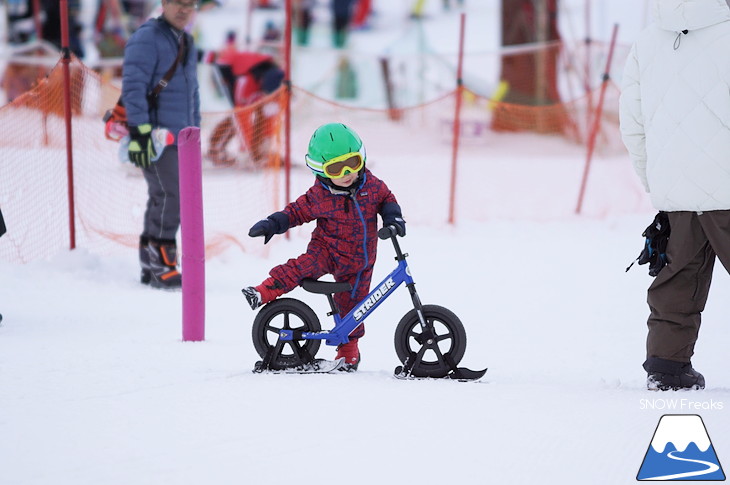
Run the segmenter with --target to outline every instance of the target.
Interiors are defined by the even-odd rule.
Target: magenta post
[[[178,138],[181,230],[181,264],[184,275],[182,281],[182,327],[183,341],[202,341],[205,337],[205,256],[201,150],[200,139],[200,129],[196,127],[187,127],[180,132]]]

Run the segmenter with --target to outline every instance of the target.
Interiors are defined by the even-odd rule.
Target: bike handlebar
[[[395,226],[391,225],[387,226],[385,226],[378,230],[378,236],[381,240],[385,240],[395,236],[397,235],[397,230]]]

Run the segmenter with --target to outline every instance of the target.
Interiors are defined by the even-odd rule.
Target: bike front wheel
[[[437,305],[424,305],[422,308],[427,327],[432,333],[432,338],[425,334],[415,309],[408,312],[401,320],[396,328],[394,340],[395,349],[399,359],[406,367],[411,366],[411,374],[417,377],[427,377],[440,378],[446,376],[463,358],[466,348],[466,334],[463,325],[458,317],[448,309]]]
[[[281,330],[294,330],[306,332],[317,332],[321,330],[320,320],[311,308],[301,301],[289,298],[280,298],[264,306],[256,316],[252,328],[252,337],[255,348],[260,357],[264,358],[269,350],[276,344]],[[305,340],[303,344],[298,341],[287,342],[278,358],[279,364],[295,363],[299,360],[294,352],[293,345],[299,345],[308,352],[311,357],[315,356],[321,344],[321,340]]]

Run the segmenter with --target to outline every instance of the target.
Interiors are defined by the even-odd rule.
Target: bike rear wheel
[[[399,359],[407,367],[412,364],[411,374],[417,377],[430,377],[439,378],[444,377],[456,366],[463,358],[466,348],[466,334],[462,323],[454,313],[443,307],[436,305],[424,305],[422,309],[428,327],[433,333],[433,340],[425,337],[416,310],[409,311],[401,320],[396,328],[394,340],[395,349]]]
[[[260,357],[264,358],[269,350],[278,342],[280,330],[297,330],[305,332],[317,332],[321,330],[320,320],[311,308],[301,301],[289,298],[280,298],[264,306],[256,316],[252,328],[252,337],[254,346]],[[288,341],[282,350],[281,355],[277,358],[277,362],[282,365],[299,363],[299,361],[294,351],[294,345],[298,345],[308,352],[311,357],[315,356],[321,344],[321,340]]]

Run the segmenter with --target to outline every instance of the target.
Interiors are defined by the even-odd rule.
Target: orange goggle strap
[[[350,173],[355,173],[361,170],[364,166],[366,156],[364,146],[359,151],[347,153],[333,158],[323,162],[310,158],[308,154],[305,156],[306,164],[314,174],[327,178],[341,178]],[[356,158],[358,163],[342,163],[347,161],[352,158]]]

